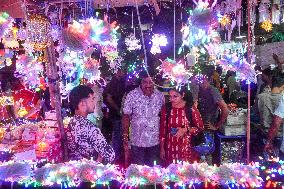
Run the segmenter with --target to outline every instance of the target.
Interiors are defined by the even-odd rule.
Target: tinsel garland
[[[109,164],[105,165],[91,160],[83,160],[79,161],[73,161],[57,164],[47,164],[39,168],[34,168],[37,163],[33,162],[16,162],[12,161],[0,164],[0,180],[5,181],[24,183],[27,187],[28,185],[39,186],[51,186],[55,184],[60,184],[64,183],[69,186],[77,186],[82,182],[89,182],[94,185],[101,184],[107,185],[112,181],[116,180],[125,186],[152,185],[160,184],[166,186],[169,182],[173,182],[180,186],[187,185],[191,185],[195,183],[202,183],[213,182],[218,185],[226,185],[233,184],[239,186],[248,185],[252,187],[256,187],[261,186],[263,181],[259,176],[259,164],[245,165],[237,163],[229,164],[224,164],[219,167],[215,166],[211,166],[205,163],[198,163],[190,164],[186,162],[182,162],[174,163],[165,168],[156,165],[153,167],[138,165],[130,165],[125,172],[117,166]]]

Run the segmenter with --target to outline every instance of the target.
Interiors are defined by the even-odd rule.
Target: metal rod
[[[247,164],[251,163],[250,162],[250,105],[251,105],[250,101],[250,97],[251,91],[250,83],[248,83],[248,101],[247,118],[247,134],[246,132],[247,138],[246,144],[247,148]],[[248,63],[251,64],[251,30],[251,4],[250,0],[247,0],[247,4],[248,22],[248,40],[247,55]]]

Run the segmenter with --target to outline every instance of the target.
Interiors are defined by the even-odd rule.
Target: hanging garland
[[[215,166],[210,166],[205,163],[196,163],[192,164],[185,162],[174,163],[165,168],[156,165],[153,167],[138,165],[130,165],[126,170],[125,175],[123,172],[118,166],[109,164],[105,165],[99,163],[91,160],[86,160],[85,159],[78,161],[72,161],[56,164],[47,164],[40,168],[31,169],[38,163],[18,162],[11,161],[0,164],[0,180],[14,182],[18,182],[27,186],[51,186],[55,184],[63,184],[67,187],[77,186],[82,182],[89,182],[93,184],[92,186],[100,184],[108,185],[110,182],[115,180],[119,182],[124,186],[136,187],[142,185],[151,185],[162,184],[165,188],[169,182],[174,182],[178,186],[192,185],[196,183],[205,183],[210,182],[216,185],[223,185],[223,186],[231,184],[238,186],[260,187],[263,181],[259,176],[259,164],[245,165],[237,163],[229,164],[224,164],[219,167]]]
[[[12,17],[10,17],[8,13],[4,12],[0,12],[0,38],[1,38],[12,28],[14,20]]]

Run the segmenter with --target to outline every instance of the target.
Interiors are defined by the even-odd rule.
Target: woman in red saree
[[[162,109],[161,115],[160,134],[160,151],[161,157],[165,162],[168,165],[174,161],[186,161],[192,163],[199,160],[199,155],[193,150],[192,137],[200,132],[203,132],[204,126],[198,109],[197,108],[197,102],[193,103],[189,102],[193,100],[186,99],[187,94],[185,89],[177,90],[172,88],[169,92],[169,97],[170,103],[166,104]]]

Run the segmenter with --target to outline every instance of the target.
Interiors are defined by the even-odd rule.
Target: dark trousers
[[[131,146],[131,162],[132,164],[145,165],[152,166],[154,165],[154,161],[156,161],[157,164],[159,164],[160,158],[160,146],[158,145],[151,147],[143,147]]]
[[[116,155],[115,162],[119,164],[122,163],[123,163],[123,146],[122,129],[121,120],[119,119],[113,119],[111,120],[113,128],[112,135],[112,145]]]

